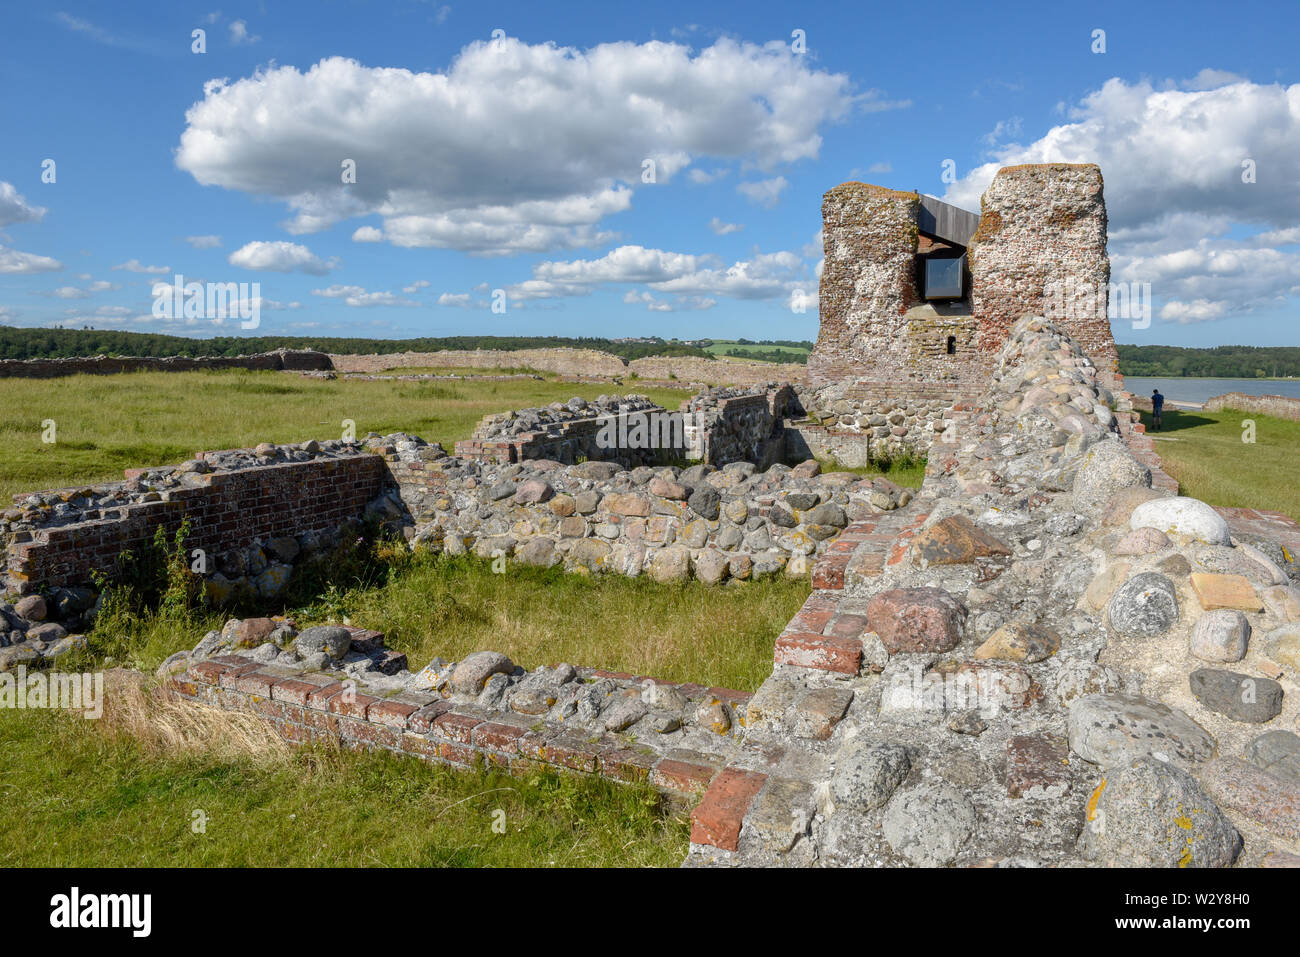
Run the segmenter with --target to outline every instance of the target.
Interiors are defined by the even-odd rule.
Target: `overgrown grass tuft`
[[[668,584],[610,574],[593,577],[511,563],[501,564],[467,555],[453,558],[408,550],[404,542],[383,536],[376,525],[360,525],[329,552],[298,565],[279,601],[256,600],[249,594],[232,606],[214,608],[187,562],[187,521],[170,537],[160,527],[152,544],[122,555],[117,578],[98,577],[100,608],[76,664],[105,663],[152,671],[170,654],[192,648],[206,631],[219,628],[226,618],[282,613],[304,625],[342,621],[383,631],[390,647],[407,652],[412,667],[420,667],[436,656],[455,661],[477,650],[500,650],[528,669],[564,662],[754,691],[771,671],[774,640],[808,595],[809,582],[775,577],[711,587],[697,581]]]
[[[875,460],[861,466],[845,466],[832,457],[817,457],[824,473],[838,471],[849,472],[866,477],[883,476],[898,485],[915,489],[920,487],[924,479],[926,460],[909,455],[904,455],[891,459]]]
[[[808,582],[773,579],[717,587],[693,581],[673,586],[613,575],[589,578],[553,570],[507,565],[504,573],[494,574],[489,562],[468,557],[413,559],[384,586],[329,593],[303,613],[316,620],[348,618],[353,624],[385,631],[390,646],[406,651],[414,668],[437,656],[454,661],[471,652],[490,649],[503,652],[525,668],[567,662],[677,681],[690,681],[754,691],[771,672],[775,639],[809,594]]]

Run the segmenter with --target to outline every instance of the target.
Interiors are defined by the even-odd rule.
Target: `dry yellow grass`
[[[142,673],[116,669],[106,674],[103,720],[96,723],[96,729],[111,738],[129,738],[143,754],[155,759],[169,759],[200,756],[222,761],[242,760],[260,764],[279,764],[287,760],[291,749],[262,718],[250,712],[227,710],[185,699],[147,679]]]

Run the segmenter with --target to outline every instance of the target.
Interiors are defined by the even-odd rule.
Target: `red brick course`
[[[767,780],[767,775],[728,767],[716,777],[691,815],[691,843],[714,846],[729,851],[737,850],[742,823],[753,801]]]

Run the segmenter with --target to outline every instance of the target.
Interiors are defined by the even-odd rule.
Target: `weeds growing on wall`
[[[113,575],[94,574],[95,585],[101,596],[88,641],[90,652],[101,660],[150,670],[170,654],[191,648],[206,631],[219,627],[229,618],[289,613],[325,600],[342,609],[348,592],[382,587],[411,557],[404,544],[382,534],[377,523],[350,525],[336,546],[311,559],[299,563],[283,593],[274,600],[263,599],[248,591],[238,594],[232,602],[219,608],[208,599],[202,576],[191,569],[191,554],[186,545],[191,526],[187,517],[171,537],[160,527],[151,543],[141,548],[122,552]],[[338,615],[322,615],[337,621]]]
[[[383,631],[390,647],[406,652],[414,669],[437,656],[454,661],[475,650],[500,650],[528,669],[563,661],[679,681],[695,681],[753,691],[771,671],[774,640],[808,595],[808,581],[779,578],[709,587],[697,581],[668,584],[614,575],[583,577],[559,568],[541,569],[466,556],[450,557],[408,550],[403,542],[364,528],[347,536],[335,549],[297,567],[284,593],[273,603],[246,598],[231,606],[216,608],[194,593],[192,576],[184,562],[184,537],[155,541],[156,552],[135,557],[133,583],[106,584],[92,631],[88,634],[89,654],[101,663],[127,665],[150,671],[174,652],[191,649],[207,631],[218,628],[229,618],[284,613],[299,625],[346,622]]]

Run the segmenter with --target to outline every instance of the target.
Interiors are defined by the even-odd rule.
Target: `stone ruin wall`
[[[383,492],[389,480],[381,458],[339,442],[336,453],[318,457],[302,452],[291,462],[284,446],[259,458],[266,464],[242,464],[229,470],[185,471],[187,466],[127,470],[128,481],[17,495],[0,522],[0,541],[6,545],[7,587],[22,594],[42,588],[81,587],[92,583],[92,571],[111,573],[122,550],[136,551],[152,542],[159,527],[171,537],[186,517],[192,524],[186,547],[202,549],[210,556],[209,573],[215,577],[218,597],[228,597],[232,580],[244,581],[264,597],[271,597],[287,582],[293,561],[312,554],[320,542],[346,523],[362,519],[368,505]],[[236,453],[205,453],[186,465],[201,470],[205,458]],[[249,552],[262,556],[249,562]]]
[[[1053,282],[1087,283],[1104,292],[1098,300],[1072,302],[1073,312],[1059,320],[1096,362],[1106,385],[1117,387],[1117,357],[1105,308],[1110,265],[1106,253],[1106,216],[1099,168],[1056,164],[1001,169],[983,197],[981,225],[969,250],[971,277],[971,316],[907,315],[921,301],[915,280],[919,195],[848,182],[827,192],[823,201],[824,264],[820,290],[821,328],[808,368],[809,395],[805,402],[813,420],[804,430],[803,441],[811,451],[831,454],[846,464],[924,454],[946,426],[951,410],[972,402],[981,391],[1008,330],[1022,315],[1044,313],[1044,290]],[[947,337],[955,338],[956,354],[947,354]]]
[[[978,397],[978,390],[969,387],[958,390],[942,384],[899,384],[848,379],[833,383],[817,391],[804,389],[803,404],[811,410],[807,421],[790,426],[789,455],[795,459],[806,453],[815,457],[829,456],[845,467],[859,467],[905,457],[924,458],[934,442],[940,441],[959,415],[970,408]]]
[[[820,474],[815,462],[794,468],[777,464],[761,472],[751,463],[733,463],[721,469],[705,466],[624,469],[610,462],[592,461],[570,466],[544,460],[502,465],[441,456],[410,437],[380,446],[413,522],[411,533],[415,544],[435,552],[506,558],[545,568],[561,564],[568,571],[583,574],[611,572],[633,577],[644,573],[661,582],[695,578],[709,583],[779,574],[807,576],[814,558],[827,552],[846,525],[858,518],[905,506],[913,493],[881,478],[864,478],[848,473]]]
[[[803,381],[807,374],[807,367],[794,363],[774,363],[755,360],[718,359],[712,360],[689,356],[675,357],[658,357],[652,356],[631,360],[626,371],[642,379],[713,383],[721,385],[758,386],[774,381],[798,383]]]
[[[786,458],[784,417],[803,413],[794,388],[788,384],[769,383],[761,387],[715,387],[683,401],[674,413],[639,395],[601,396],[591,403],[579,398],[544,408],[519,410],[486,416],[469,439],[456,442],[454,454],[463,458],[504,464],[534,460],[551,460],[567,465],[586,460],[614,461],[628,467],[663,464],[685,460],[716,466],[749,460],[763,469]],[[605,441],[612,431],[620,442],[606,446]],[[638,427],[644,437],[635,438]]]
[[[516,368],[523,367],[561,374],[605,376],[615,377],[627,375],[627,364],[620,357],[597,350],[562,348],[551,349],[497,350],[452,350],[422,353],[409,352],[377,355],[330,355],[336,370],[343,373],[377,373],[389,368],[414,367],[494,368]]]
[[[1177,494],[1142,432],[1063,328],[1038,319],[1019,322],[1005,341],[987,391],[959,424],[957,442],[932,454],[923,489],[911,506],[853,524],[814,570],[814,592],[777,641],[775,670],[746,706],[746,752],[716,775],[694,813],[689,866],[1300,866],[1300,668],[1300,526],[1285,516],[1251,509],[1215,509]]]
[[[383,355],[330,355],[334,368],[341,373],[373,374],[387,369],[404,367],[529,368],[566,376],[624,379],[630,376],[651,380],[729,384],[751,386],[774,381],[802,381],[806,373],[805,366],[791,363],[781,364],[743,360],[712,360],[695,357],[645,357],[629,361],[615,355],[597,350],[555,348],[551,349],[448,351],[424,353],[409,352]]]
[[[113,357],[107,356],[17,360],[9,359],[0,360],[0,378],[50,378],[79,374],[110,374],[153,371],[170,372],[188,372],[235,368],[269,371],[330,371],[333,367],[328,355],[308,350],[279,350],[274,352],[234,357]]]
[[[1107,291],[1111,269],[1106,249],[1107,219],[1101,170],[1094,164],[1049,164],[1001,168],[982,198],[980,224],[970,248],[973,311],[979,325],[979,352],[987,359],[996,356],[1013,324],[1025,314],[1046,315],[1058,322],[1096,363],[1105,385],[1115,388],[1118,360],[1107,313]],[[1100,291],[1100,295],[1067,303],[1068,315],[1054,316],[1045,292],[1055,283],[1067,289],[1072,282]]]
[[[904,504],[912,494],[883,479],[867,480],[846,473],[821,477],[814,462],[795,470],[775,462],[784,458],[783,415],[798,403],[790,385],[753,390],[713,389],[683,403],[681,413],[704,424],[682,434],[706,460],[690,468],[600,461],[610,453],[592,441],[605,422],[588,414],[594,409],[666,412],[643,397],[605,397],[605,406],[585,403],[485,417],[478,438],[457,444],[456,456],[413,435],[371,436],[363,443],[332,441],[204,453],[179,466],[127,470],[127,481],[17,495],[0,520],[8,589],[16,592],[85,587],[95,571],[112,573],[122,550],[140,551],[161,527],[171,537],[185,517],[192,523],[187,548],[208,552],[207,587],[218,602],[239,595],[272,599],[288,582],[295,563],[336,542],[340,529],[374,516],[427,550],[513,559],[585,573],[608,571],[670,579],[696,577],[711,582],[777,573],[808,574],[800,559],[824,552],[849,520]],[[524,413],[548,416],[547,430],[491,439]],[[679,460],[692,446],[666,450]],[[590,445],[591,460],[578,463]]]
[[[1277,866],[1300,864],[1300,740],[1290,730],[1299,722],[1300,527],[1278,514],[1239,509],[1217,510],[1177,497],[1144,461],[1159,461],[1080,350],[1057,328],[1036,319],[1016,328],[977,407],[957,417],[954,446],[932,455],[921,496],[894,509],[840,505],[848,522],[811,560],[813,593],[776,642],[773,674],[754,694],[559,664],[527,671],[489,650],[413,672],[378,632],[259,619],[233,620],[163,666],[174,694],[258,714],[287,739],[392,751],[455,767],[497,766],[521,774],[542,767],[646,782],[695,804],[687,866],[783,865],[930,866],[948,865]],[[725,524],[743,497],[773,516],[830,518],[856,476],[818,476],[815,469],[621,470],[606,463],[486,465],[457,460],[404,435],[371,443],[412,502],[423,494],[433,515],[485,516],[518,526],[583,515],[589,543],[602,539],[601,526],[620,525],[621,546],[672,507],[697,524],[713,499]],[[721,541],[703,547],[661,567],[716,569]],[[1224,687],[1248,676],[1261,693],[1241,703]],[[1096,727],[1132,730],[1098,736]]]
[[[819,290],[820,329],[817,341],[808,362],[808,383],[814,387],[866,374],[878,379],[902,382],[922,376],[900,332],[906,327],[905,312],[920,301],[915,282],[914,258],[918,241],[917,219],[920,195],[857,183],[844,183],[827,192],[822,202],[824,261]]]
[[[1230,410],[1251,414],[1266,415],[1293,421],[1300,421],[1300,399],[1275,395],[1267,395],[1259,396],[1240,393],[1229,393],[1207,399],[1203,406],[1204,411],[1215,412]],[[1145,399],[1145,410],[1150,411],[1150,399],[1148,395]]]

